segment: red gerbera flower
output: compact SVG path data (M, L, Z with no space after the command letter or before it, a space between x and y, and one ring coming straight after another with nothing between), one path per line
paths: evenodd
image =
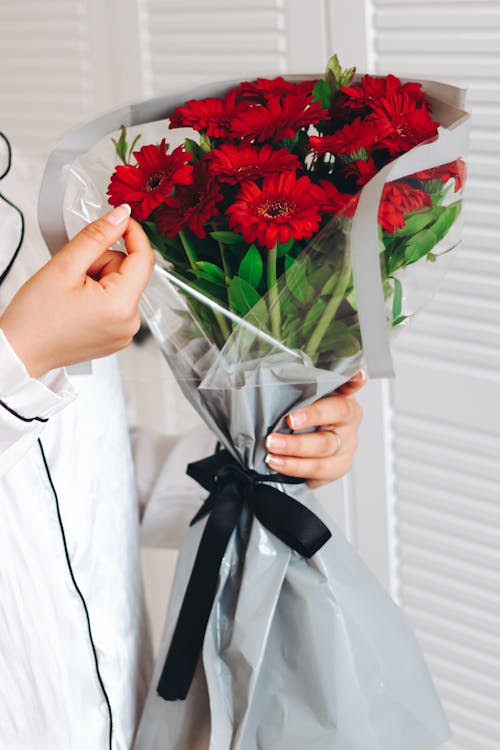
M405 182L392 182L386 185L384 189L378 215L378 220L383 229L392 234L397 229L402 229L405 225L405 215L413 211L432 205L432 201L429 195L423 191L413 187Z
M242 234L246 242L250 243L255 241L271 250L277 242L286 243L292 238L298 240L312 236L318 229L321 219L318 203L322 193L321 189L314 185L306 175L297 179L295 172L286 172L265 177L261 188L253 181L244 182L235 201L226 211L231 229Z
M277 96L271 96L265 105L251 105L237 115L233 121L231 131L233 136L240 138L262 142L271 140L275 141L293 137L300 128L317 123L328 116L327 110L323 109L320 102L312 102L310 96L303 93L293 96L289 96L283 99Z
M223 99L210 97L202 100L190 100L184 105L177 108L170 119L169 128L188 127L205 133L211 137L222 138L229 135L232 121L237 113L247 108L249 104L236 102L236 90L231 90Z
M454 188L454 192L457 192L463 188L465 181L465 162L461 159L457 159L457 160L438 167L422 171L415 174L416 177L423 180L428 180L439 179L445 184L451 179L455 180Z
M418 103L408 93L393 93L373 104L373 114L367 119L384 134L379 145L388 149L390 154L394 156L405 152L422 142L437 137L438 122L433 121L426 107Z
M188 184L192 178L192 166L187 163L191 158L191 154L185 152L181 146L177 147L172 153L168 155L165 139L162 139L160 146L150 145L144 146L138 152L134 152L134 156L137 161L137 165L121 165L117 166L111 178L107 193L109 203L115 207L125 202L131 205L132 216L139 221L147 219L155 208L165 200L172 192L174 186Z
M344 173L346 177L352 177L357 185L362 186L366 184L378 171L372 156L367 160L361 160L361 159L353 161L346 165L344 169Z
M323 136L310 136L309 141L310 145L315 152L320 155L325 153L342 154L349 154L362 148L368 151L372 149L379 139L383 137L388 130L387 127L383 130L379 127L374 127L368 118L357 117L352 123L347 125L331 135Z
M421 84L416 82L409 82L402 85L400 79L391 74L386 76L376 77L368 75L364 75L360 82L347 87L342 88L341 91L348 97L345 102L345 106L356 109L371 106L378 101L395 93L406 93L417 102L424 103L425 98L421 90Z
M354 215L359 198L359 196L341 192L336 188L334 184L326 180L320 180L321 195L318 202L318 207L322 212L333 213L339 215L344 215L350 218Z
M223 196L216 182L209 174L206 163L198 161L194 163L193 180L192 184L177 188L175 195L167 200L164 205L160 206L157 211L155 217L157 229L168 237L175 237L184 226L188 228L201 238L206 237L205 222L218 215L217 203L222 200Z
M311 96L316 80L309 80L301 82L289 82L280 77L272 79L257 78L255 82L244 82L239 85L236 90L238 94L246 99L263 102L273 96L285 97L291 95L304 94L309 97Z
M291 153L285 148L275 150L268 144L257 146L243 143L238 145L224 144L211 152L208 163L209 172L221 181L236 184L248 179L256 179L272 173L301 168L301 164L297 156Z

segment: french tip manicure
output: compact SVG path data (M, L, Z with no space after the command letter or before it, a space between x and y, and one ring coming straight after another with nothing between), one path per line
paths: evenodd
M306 419L306 415L301 411L289 415L289 422L292 429L294 430L298 428L303 425Z
M280 457L275 456L271 454L267 454L265 458L265 460L266 464L276 469L276 468L284 465L284 461L285 460Z
M103 218L109 223L116 226L124 222L131 214L131 207L128 203L124 203L114 208L107 214Z

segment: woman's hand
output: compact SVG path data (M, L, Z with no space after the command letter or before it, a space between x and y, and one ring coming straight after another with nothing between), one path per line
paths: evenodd
M303 430L307 428L318 428L315 432L296 434L271 433L266 440L266 446L268 453L266 460L270 468L282 474L306 479L309 486L315 488L340 478L349 471L357 444L358 428L362 418L362 411L354 395L366 382L366 374L361 370L349 381L337 390L334 395L320 399L309 406L288 416L287 423L292 430Z
M52 369L107 355L125 347L140 327L138 302L153 270L154 258L148 239L139 224L129 218L130 208L125 204L114 209L104 217L88 225L65 246L43 267L21 287L0 318L0 326L10 344L32 377L36 378ZM123 235L128 255L108 249Z

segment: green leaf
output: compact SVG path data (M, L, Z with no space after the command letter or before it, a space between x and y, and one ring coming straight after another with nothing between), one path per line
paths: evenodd
M440 215L434 224L433 229L439 241L443 239L450 229L458 217L461 211L462 201L458 201L445 207L441 207L441 211Z
M200 148L203 153L207 153L211 151L212 149L211 141L209 136L205 133L200 133Z
M201 278L216 284L225 286L225 279L223 271L216 265L210 262L204 261L197 261L195 265L195 273Z
M282 257L287 255L291 250L295 244L295 240L293 238L286 243L277 243L277 257Z
M405 226L393 233L392 237L404 237L412 235L423 229L433 222L436 219L437 211L431 208L420 210L405 216Z
M399 325L408 319L409 316L405 316L403 315L401 316L400 316L392 322L392 327L395 327Z
M190 281L190 285L196 289L197 289L210 298L226 306L227 306L227 297L225 287L223 290L219 284L215 284L205 279L195 279Z
M399 279L393 276L394 288L394 292L392 312L392 316L393 320L399 319L401 315L403 295L403 288L401 283Z
M325 77L327 83L333 95L335 96L341 88L350 85L354 76L356 68L352 68L343 70L336 54L330 58L327 65Z
M409 240L405 247L404 258L406 264L410 264L415 262L430 252L437 242L436 235L433 229L426 228L420 231Z
M188 153L192 153L195 157L196 161L197 160L201 159L203 155L203 151L200 147L198 143L192 139L186 138L184 142L184 150Z
M224 244L231 245L237 244L245 242L242 236L233 232L229 231L215 231L210 233L210 236L215 239L215 240Z
M461 200L446 207L435 207L434 211L438 212L437 219L428 227L422 230L409 239L406 245L404 255L406 264L414 263L424 256L428 255L432 250L445 236L459 215L461 208Z
M335 319L331 324L321 342L320 348L320 352L332 352L337 356L352 356L360 350L360 341L353 325L352 330L342 322Z
M325 78L332 92L337 92L340 87L340 81L342 74L342 69L340 63L336 54L334 54L329 60L326 67L326 71Z
M239 277L235 277L230 282L228 290L230 304L233 310L239 315L243 317L259 302L261 298L257 291L245 280Z
M324 108L329 109L331 102L331 92L327 82L323 79L319 79L316 83L313 88L313 102L318 101L322 104Z
M326 300L318 298L307 313L301 334L303 335L304 339L308 339L316 326L326 306Z
M342 74L340 84L341 82L341 87L347 87L351 85L353 79L356 72L356 68L352 67L344 70Z
M127 132L126 127L122 125L120 128L120 135L118 139L119 140L111 139L115 146L115 150L118 157L125 164L127 164L127 153L128 149L127 144Z
M314 295L314 290L307 277L307 259L305 260L297 260L291 264L285 263L285 276L287 286L291 293L299 302L304 303L309 302ZM287 262L289 256L286 259Z
M436 179L432 179L428 180L421 180L422 185L422 189L426 192L430 194L437 194L441 195L444 191L443 190L443 184L442 180Z
M142 136L141 134L138 134L134 139L128 150L128 162L130 162L131 157L135 147L138 142ZM166 144L166 148L168 151L168 144Z
M264 267L261 255L257 247L253 243L249 248L239 265L238 276L249 283L252 287L257 288L263 276Z
M332 273L323 286L321 290L321 295L331 295L334 290L340 274L340 271L335 271L337 272Z

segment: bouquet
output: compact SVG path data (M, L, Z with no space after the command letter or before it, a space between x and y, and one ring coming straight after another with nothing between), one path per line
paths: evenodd
M331 369L334 361L360 352L362 345L348 244L351 221L355 214L360 190L386 165L424 141L438 138L438 123L432 119L431 105L418 82L401 83L394 75L378 78L366 75L354 83L354 69L343 72L335 55L328 64L326 79L287 82L281 78L243 83L231 89L223 96L189 101L174 111L168 128L188 127L199 133L198 141L186 136L184 143L169 151L165 138L158 144L148 144L135 151L140 135L128 146L126 127L114 142L120 163L112 175L107 194L110 205L131 204L133 217L140 221L161 258L194 289L256 326L290 349L301 349L315 365ZM460 215L465 166L462 158L385 184L378 212L381 270L389 324L394 328L406 322L408 315L403 309L405 270L422 259L432 262L456 245L456 237L442 243ZM188 296L189 306L212 341L221 348L234 331L220 311Z
M136 741L139 750L381 750L430 750L448 738L448 729L416 641L402 613L381 588L304 483L270 472L265 462L264 436L284 428L286 414L334 391L365 363L372 375L392 372L387 333L401 327L436 286L441 266L456 243L467 140L467 115L459 108L455 89L385 77L356 76L331 59L325 78L278 79L208 86L186 102L170 97L142 103L104 117L70 134L49 159L41 195L42 230L52 248L60 242L62 212L70 234L101 213L106 204L130 203L133 216L142 223L157 254L157 266L142 302L142 311L184 393L210 427L221 448L213 455L189 465L188 472L209 493L182 543L157 666ZM72 163L62 211L49 213L62 168Z

